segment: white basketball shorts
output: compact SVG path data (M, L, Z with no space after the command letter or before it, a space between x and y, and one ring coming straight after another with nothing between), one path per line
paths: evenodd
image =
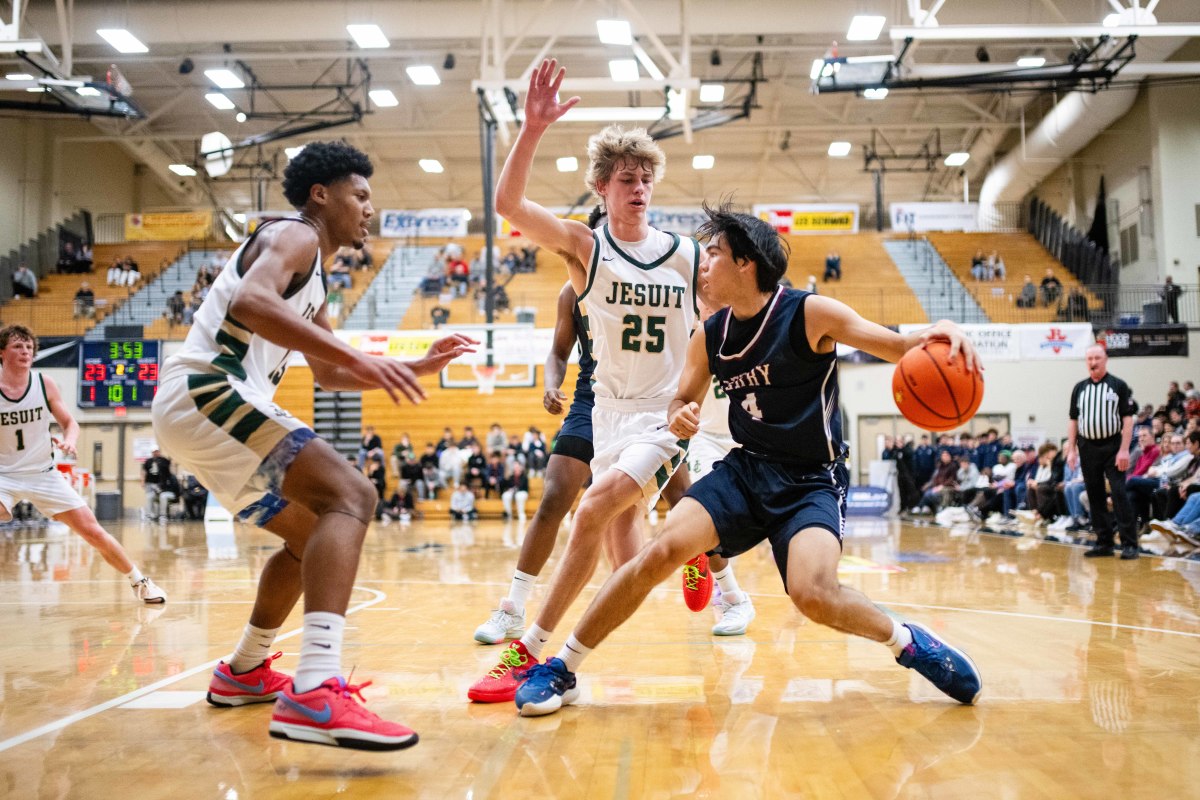
M640 486L644 497L651 506L687 453L687 443L678 439L667 429L667 409L669 400L619 400L597 397L592 416L594 456L591 462L593 481L599 480L606 470L615 469L626 474Z

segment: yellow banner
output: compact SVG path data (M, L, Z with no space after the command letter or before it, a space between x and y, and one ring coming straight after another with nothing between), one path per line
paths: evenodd
M352 347L366 354L405 359L412 359L424 357L432 343L444 333L418 330L408 331L370 332L363 333L341 330L334 332Z
M850 232L856 229L856 215L851 212L802 212L791 215L791 233L798 233L819 231L824 232Z
M130 241L174 241L204 239L210 238L212 226L212 211L199 211L197 212L137 214L125 214L125 240Z
M859 231L858 207L853 205L825 204L764 204L754 206L754 213L782 234L835 233L853 233Z

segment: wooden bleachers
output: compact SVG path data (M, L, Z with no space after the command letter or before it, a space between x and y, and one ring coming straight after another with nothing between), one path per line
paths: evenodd
M842 301L866 318L884 325L928 322L928 318L915 295L883 247L884 234L872 232L844 235L791 235L786 238L791 248L787 276L796 288L806 287L810 275L816 275L819 293ZM830 250L837 250L841 256L842 276L840 281L822 282L825 258Z
M131 255L138 263L143 285L157 276L164 267L163 261L174 262L187 245L181 242L129 242L94 246L93 271L89 274L49 274L39 280L39 289L37 298L8 301L0 313L0 317L6 322L26 325L39 335L81 335L101 322L136 290L125 287L108 287L105 282L107 270L115 259ZM76 318L73 314L73 297L83 281L88 281L95 295L96 303L95 315L91 318Z
M927 237L951 269L984 310L991 321L1001 323L1043 323L1059 320L1058 306L1064 304L1068 293L1074 288L1083 288L1079 281L1029 233L930 233ZM1049 267L1064 286L1059 304L1047 307L1040 304L1032 308L1018 308L1014 302L1021 292L1024 275L1030 275L1035 284L1039 284ZM1002 282L978 282L970 275L971 259L978 249L986 255L995 250L1006 266L1006 280ZM1085 289L1090 309L1101 309L1101 301Z

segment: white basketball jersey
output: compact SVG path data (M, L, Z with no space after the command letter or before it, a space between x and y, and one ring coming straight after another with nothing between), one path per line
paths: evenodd
M688 339L697 318L695 287L699 262L699 246L695 240L651 228L647 239L633 244L614 239L607 224L593 233L594 245L587 286L578 301L596 363L594 388L597 397L617 399L669 399L675 395L685 361Z
M700 411L699 417L701 434L716 442L727 443L730 448L736 445L730 432L729 423L729 398L721 388L718 379L713 375L711 386Z
M162 372L162 381L188 374L228 374L230 378L244 382L265 397L272 397L286 370L291 351L279 346L252 332L232 316L229 308L234 294L244 278L243 255L253 236L237 249L217 278L197 312L182 349L165 362ZM289 307L308 320L312 320L324 303L326 294L321 255L319 251L305 281L299 287L282 296ZM280 221L269 224L286 224Z
M53 447L49 427L53 419L48 406L43 379L39 372L31 371L28 385L20 398L10 398L0 391L0 471L5 474L36 473L45 472L53 467Z

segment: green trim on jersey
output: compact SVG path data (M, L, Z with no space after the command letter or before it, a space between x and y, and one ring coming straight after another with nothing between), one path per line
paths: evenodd
M700 315L697 300L698 275L700 256L700 248L698 240L692 238L692 240L695 250L691 288L692 299L694 311L698 320Z
M227 313L214 338L216 343L221 349L221 353L211 362L214 367L225 373L246 381L247 376L243 362L249 351L250 340L253 334L249 329L234 318L231 313Z
M671 457L669 472L665 463L657 470L654 476L659 490L663 489L679 466L683 458L686 456L689 440L677 440L677 445L682 449Z
M242 444L248 444L250 437L269 421L266 416L244 400L225 377L193 374L187 377L189 392L198 411L216 425Z
M38 375L43 395L43 401L48 412L53 416L52 408L50 408L48 396L46 389L45 379L43 374L39 371Z
M644 270L648 270L653 269L659 266L669 259L676 251L680 244L680 237L674 233L669 234L672 238L672 245L665 254L653 262L648 264L635 259L621 249L611 235L608 223L603 228L605 236L613 250L632 265Z
M593 252L586 285L583 293L576 300L577 305L580 304L590 291L593 285L597 272L599 260L600 241L595 231L593 231Z

